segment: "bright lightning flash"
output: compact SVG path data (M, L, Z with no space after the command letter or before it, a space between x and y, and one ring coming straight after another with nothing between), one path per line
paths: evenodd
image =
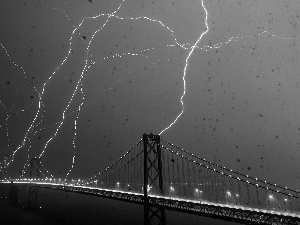
M58 134L67 117L76 112L76 116L74 120L72 145L74 150L71 167L65 176L67 179L74 167L77 150L76 141L78 130L78 120L83 109L94 103L85 104L85 95L83 87L83 80L88 74L90 68L100 62L114 58L131 57L142 57L149 61L154 67L158 62L153 61L147 53L159 48L164 47L170 48L175 47L179 47L188 52L185 62L182 78L183 82L183 92L180 98L181 110L177 117L165 128L159 133L160 135L172 127L177 122L184 112L185 108L184 99L187 90L186 83L186 78L189 66L189 62L193 55L196 49L207 51L220 48L231 42L237 42L249 38L255 37L266 34L272 37L287 40L297 39L300 37L292 38L285 38L272 34L267 31L261 32L257 35L238 37L232 37L227 41L209 46L200 45L203 36L209 32L208 19L208 11L205 6L204 0L201 0L201 5L205 13L205 30L200 35L198 39L193 44L185 43L187 44L179 43L174 34L173 30L161 21L144 16L134 17L122 17L117 14L126 0L121 0L116 7L111 13L99 14L95 16L84 17L77 26L73 22L65 10L51 6L46 2L41 0L45 6L53 10L58 10L71 24L73 28L69 40L69 48L66 55L43 84L40 90L29 80L23 67L15 62L11 57L8 51L0 41L0 50L4 50L9 60L22 71L24 77L30 84L38 96L38 105L36 113L27 130L22 141L9 157L6 157L0 164L0 171L10 165L14 160L14 156L18 151L27 146L27 160L24 166L21 176L23 176L24 172L29 166L31 143L31 138L44 128L40 127L43 122L43 118L45 111L44 101L43 97L47 86L62 68L70 57L73 47L73 40L75 35L82 37L79 30L83 26L84 22L90 19L96 19L102 17L106 18L105 22L94 31L89 41L84 41L86 45L85 54L85 62L74 90L69 100L62 113L61 119L48 127L56 127L55 131L47 140L39 156L42 157L45 153L48 146ZM150 23L158 24L171 34L173 42L163 46L155 47L144 49L134 52L126 52L119 54L109 55L99 59L93 60L92 54L90 49L93 41L100 32L108 26L109 21L114 18L120 20L134 21L141 20L145 20ZM8 120L18 112L13 113L7 109L5 105L0 100L0 105L4 110L6 114L6 120L0 123L0 127L6 127L6 136L8 145L7 150L10 144L9 137ZM71 112L69 109L77 93L79 92L81 102L77 105L77 109ZM105 92L110 91L116 84L125 80L125 76L115 81L112 87L108 87ZM34 101L25 109L19 111L23 112L31 107ZM45 169L48 174L52 175Z
M186 93L186 76L189 63L189 60L192 56L195 49L200 42L202 38L209 30L208 21L207 23L208 18L208 14L207 10L204 5L204 0L201 0L201 2L202 6L205 11L205 24L206 28L204 32L203 32L195 43L192 47L185 61L185 66L183 72L183 78L182 76L183 82L183 93L180 99L181 104L182 108L181 112L179 114L172 123L160 132L159 135L160 135L167 130L173 126L178 120L184 112L184 104L183 99Z

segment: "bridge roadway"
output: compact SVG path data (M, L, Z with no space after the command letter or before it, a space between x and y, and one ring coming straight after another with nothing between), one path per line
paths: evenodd
M300 225L300 214L291 212L275 210L254 208L247 206L245 206L230 204L215 203L206 201L199 201L172 197L158 196L149 194L148 197L150 206L161 206L166 209L180 212L209 217L216 219L220 219L245 224L295 224ZM112 190L93 187L89 187L70 184L53 183L43 182L31 182L31 185L41 188L58 190L83 194L118 200L138 204L144 204L144 196L142 193L126 192L118 190ZM29 185L30 181L14 181L14 185ZM11 184L7 181L0 181L3 184Z

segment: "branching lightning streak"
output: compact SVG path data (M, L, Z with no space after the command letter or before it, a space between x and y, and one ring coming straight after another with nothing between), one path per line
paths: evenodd
M24 77L31 85L35 91L35 92L39 93L38 94L40 98L40 94L35 86L29 79L27 76L25 71L23 67L18 64L13 60L8 52L8 51L0 41L0 44L2 48L5 52L8 58L13 64L15 66L19 68L22 72ZM10 163L14 160L14 156L17 151L22 147L25 146L28 134L29 134L30 129L28 129L28 130L25 135L25 136L21 145L19 145L17 149L13 151L12 155L11 156L11 161L6 162L6 158L5 161L6 166L9 166ZM13 114L9 115L7 113L6 123L6 127L8 130L8 125L7 122L8 120L12 115ZM30 128L32 127L36 118L36 116L33 122L32 120L32 124L31 122ZM18 112L22 112L26 110L23 109ZM8 136L8 131L7 132L7 138ZM32 103L31 106L33 103L32 101Z
M81 85L80 89L83 96L82 101L79 107L78 108L78 112L76 117L74 121L74 134L72 142L74 151L74 155L73 155L71 167L67 174L66 175L65 179L67 179L69 175L72 171L74 167L76 154L77 153L76 149L76 145L77 129L77 121L79 118L81 110L82 105L84 104L85 94L84 94L82 81L81 79L80 85Z
M184 104L183 99L186 93L186 75L189 62L189 60L192 56L192 55L196 48L206 51L209 51L213 49L217 49L223 47L223 46L228 44L231 42L235 42L243 40L249 38L261 36L261 35L266 34L272 37L284 40L295 40L299 39L300 35L296 37L282 37L278 35L273 34L268 31L262 31L257 34L258 35L253 35L238 37L232 37L227 41L220 43L215 44L212 46L206 46L204 45L200 47L198 45L204 35L209 31L208 20L208 12L204 4L204 0L201 0L201 4L203 8L205 11L205 20L206 30L202 33L198 39L192 47L185 61L185 65L183 73L183 93L180 99L182 109L181 111L172 123L162 130L159 134L160 135L173 126L178 120L182 115L184 112Z
M136 17L137 18L129 17L120 17L116 15L112 15L115 17L121 20L126 20L124 19L131 20L138 20L143 19L153 22L158 23L169 31L171 32L172 36L174 39L176 44L181 47L187 50L188 48L181 44L179 44L174 34L174 31L166 25L160 21L155 19L152 19L148 17L144 16ZM192 47L193 48L195 45Z
M182 76L183 82L183 93L180 99L181 104L182 108L181 112L179 114L171 124L162 130L159 134L160 135L173 126L181 116L184 112L184 104L183 99L186 93L186 82L185 77L186 79L187 69L189 64L189 60L193 54L194 51L198 44L201 40L204 35L209 31L208 20L208 14L207 10L204 5L204 0L201 0L201 4L203 8L205 11L205 24L206 28L204 32L203 32L195 43L192 47L185 61L185 66L183 72L183 78Z
M5 126L6 131L7 149L7 153L10 147L10 136L9 127L8 123L10 118L13 116L14 116L19 113L24 112L30 108L33 105L34 101L34 99L29 106L26 107L28 108L22 109L18 110L20 111L12 112L12 108L8 113L8 110L4 104L0 100L0 105L4 108L6 115L6 117L2 124L1 123L0 128L3 126ZM14 156L12 155L8 155L10 156L5 156L5 157L4 161L0 163L0 172L1 170L1 164L6 164L6 160ZM29 146L27 156L29 159L29 151L30 147ZM14 105L13 103L12 107L13 109L13 105ZM31 140L29 139L28 139L29 141Z
M213 49L217 49L222 47L225 45L229 44L230 42L234 42L243 41L243 40L255 37L258 37L264 34L266 34L270 37L277 38L283 40L295 40L299 39L300 36L294 37L282 37L278 35L273 34L268 31L264 30L255 35L251 35L238 37L232 37L227 40L227 41L220 43L215 44L212 46L204 46L206 45L199 47L197 46L195 47L205 51L209 51Z
M90 54L90 46L96 34L104 28L109 21L110 17L117 13L121 7L125 0L122 0L121 4L119 6L113 13L108 15L108 17L104 23L101 27L101 28L94 32L87 46L86 54L86 58L84 67L81 73L80 78L78 81L75 89L68 104L63 113L63 121L61 122L56 130L55 134L47 141L39 157L41 157L44 153L48 145L58 133L60 128L63 124L64 122L65 114L74 98L75 95L78 88L79 84L81 84L81 90L83 94L82 85L82 81L86 72L88 65L88 61ZM75 131L73 141L73 146L75 150L75 154L73 155L71 168L67 174L66 179L72 170L74 166L76 154L76 147L75 143L77 126L77 121L80 115L80 111L82 106L84 103L84 96L79 107L78 108L78 114L74 122L75 126ZM81 24L82 24L85 18L84 18Z
M64 15L74 28L69 39L69 49L67 55L55 69L43 85L41 91L39 91L28 78L23 67L14 62L11 58L8 52L1 42L0 43L10 61L16 66L21 69L26 80L31 84L33 88L38 94L38 109L28 129L25 134L22 142L12 154L9 158L12 158L7 163L6 158L0 164L0 171L3 163L7 166L14 161L14 155L22 148L26 146L28 141L29 145L27 149L28 153L27 161L24 166L21 176L23 176L29 164L29 153L31 146L31 138L43 129L48 129L46 128L40 128L43 119L43 115L42 111L45 112L43 101L43 96L47 85L62 67L68 59L73 48L72 43L74 35L81 35L79 30L87 19L95 19L104 16L108 18L106 20L99 29L95 31L89 41L83 41L86 43L85 56L85 62L74 91L71 96L68 103L62 113L62 119L50 126L50 127L57 126L53 135L47 140L39 157L43 156L49 144L58 134L67 117L73 113L77 113L74 122L73 132L74 131L72 143L74 151L71 168L69 170L66 175L66 180L74 168L77 151L76 140L77 136L78 122L82 110L88 106L84 106L85 100L85 95L83 87L83 80L87 75L89 69L93 66L102 61L114 58L120 58L128 56L139 57L143 57L150 61L152 65L156 65L146 53L149 51L164 47L180 47L188 51L182 76L183 84L183 92L180 98L181 107L181 111L172 123L171 123L159 133L160 135L173 126L177 122L184 112L185 108L183 101L187 91L186 82L187 71L189 67L189 61L196 49L207 51L214 49L220 48L227 44L244 40L248 38L255 37L266 34L272 37L288 40L298 39L300 37L292 38L285 38L272 34L267 31L263 31L255 35L239 37L232 37L227 41L209 46L199 45L204 35L209 32L208 19L208 12L204 4L204 0L201 0L201 5L205 13L205 31L201 33L195 44L179 44L172 29L159 20L149 18L144 16L136 17L121 17L116 15L126 0L122 0L122 1L114 12L107 14L100 14L96 16L84 17L76 27L64 9L52 7L44 1L42 1L49 9L57 10ZM144 49L134 53L130 52L112 55L93 61L90 49L92 43L96 35L107 26L111 18L122 20L129 20L133 21L140 20L146 20L154 23L158 23L170 32L175 43L163 46ZM68 111L78 90L80 89L81 102L75 111L71 112ZM6 135L9 139L8 130L8 120L13 114L9 114L4 105L0 102L4 108L6 113L6 119L0 126L6 126ZM113 86L120 82L124 79L125 75L120 80L120 78L113 83ZM105 90L106 93L113 88L111 87ZM93 102L88 104L93 104Z
M54 134L46 143L39 157L41 157L44 153L48 145L58 133L60 128L64 122L65 116L65 114L74 98L76 92L78 88L79 84L81 84L81 91L83 95L84 96L84 94L82 86L82 81L87 72L87 71L90 67L92 65L98 61L94 62L92 62L88 67L88 59L91 54L90 53L89 49L92 42L96 34L104 28L109 21L110 17L114 17L121 20L127 19L134 20L145 19L154 22L158 23L170 31L177 45L185 49L189 49L184 45L178 43L176 38L172 29L171 29L160 21L151 19L147 17L139 17L135 18L127 17L120 17L115 15L119 10L124 2L125 0L122 1L122 2L116 10L111 14L101 14L97 16L93 17L85 17L82 21L78 27L73 30L72 35L73 35L78 28L82 25L85 20L90 18L94 19L100 17L98 16L108 15L108 17L104 24L103 24L101 28L94 32L91 39L87 45L85 65L81 73L80 78L69 102L63 113L63 118L61 122L57 128L55 133ZM83 98L82 102L80 105L78 109L78 114L74 122L74 132L73 145L74 149L76 149L76 147L75 143L77 132L76 134L77 126L77 121L80 115L81 108L84 103L84 97ZM75 154L73 155L72 164L71 168L67 174L66 179L72 170L74 166L75 160L76 150L75 150ZM138 54L132 53L126 53L122 55L115 54L114 58L116 56L121 57L124 55L136 55ZM142 50L141 52L145 52L152 49L145 49L147 50ZM107 58L107 57L103 59L102 60L108 59ZM177 46L175 45L168 45L171 46ZM142 55L140 53L138 55ZM148 58L147 56L144 57Z
M55 133L46 143L40 156L41 157L44 153L48 145L57 134L58 134L59 130L63 123L65 118L65 114L69 107L74 97L80 83L82 86L82 80L90 66L98 62L99 60L92 62L88 67L88 56L91 56L89 49L92 41L97 33L105 27L111 17L113 17L122 20L137 20L144 19L153 22L158 23L162 26L170 31L175 41L176 45L168 45L165 47L172 47L179 46L185 49L189 49L184 46L190 44L179 44L175 38L173 30L158 20L154 20L150 18L146 17L139 17L135 18L129 17L120 17L115 14L121 7L125 0L123 0L119 6L113 13L109 14L101 14L97 16L91 17L85 17L76 28L74 24L64 10L50 6L49 4L43 1L46 6L54 10L58 10L63 13L74 28L70 37L69 42L70 47L68 52L66 56L43 85L40 93L33 84L27 77L24 69L13 61L5 47L0 43L2 48L5 50L6 54L13 63L13 64L22 69L25 78L30 82L34 89L38 94L39 98L38 105L38 109L25 135L22 143L14 150L10 161L6 164L9 165L14 160L14 156L20 149L24 147L29 139L28 135L32 132L34 127L38 127L41 123L36 124L37 119L40 115L43 105L43 97L45 90L46 86L50 81L63 66L67 60L71 52L72 48L72 41L75 33L81 34L77 31L82 25L86 19L94 19L100 16L109 16L103 26L94 33L91 39L88 44L87 49L87 53L86 62L81 74L80 78L74 91L70 101L64 111L62 120L58 126ZM156 48L151 48L142 50L138 53L125 53L121 55L116 54L116 55L111 57L122 57L126 55L139 56L145 57L149 59L149 56L141 54ZM79 114L83 104L83 101L78 110ZM75 147L75 138L74 136L73 145ZM100 61L110 58L107 57ZM80 117L77 115L76 120ZM81 91L83 94L83 90L81 87ZM110 87L107 91L111 89Z
M21 178L25 175L26 169L28 169L30 165L30 154L31 144L31 140L32 139L28 138L29 145L27 149L27 158L25 163L23 167L23 170L21 171L20 178Z
M66 11L60 8L58 8L51 6L46 2L42 0L41 1L41 2L51 9L53 10L57 10L61 12L63 16L65 16L70 23L71 23L74 28L76 28L74 24L66 12ZM66 6L66 2L64 2L65 4Z
M21 69L26 80L30 82L34 89L38 94L39 98L38 107L38 109L35 115L35 116L26 132L22 142L12 153L10 161L8 161L6 165L9 166L14 160L14 155L22 148L26 145L28 138L29 133L31 132L35 125L36 121L40 114L43 104L42 100L45 90L46 86L55 75L61 68L64 65L72 51L72 42L73 36L78 29L80 28L83 23L85 19L85 17L81 22L73 31L69 40L69 45L70 47L68 52L66 56L43 85L42 90L40 93L29 79L26 75L26 73L23 67L17 64L10 56L10 55L7 50L2 43L1 41L0 44L2 48L3 48L7 56L12 63L16 66ZM107 15L109 14L102 14L98 16L102 16ZM54 138L50 138L52 139L45 144L47 145L50 141ZM54 137L55 137L58 131L57 129L57 131ZM58 129L63 125L61 124ZM64 113L63 115L63 120L64 118ZM46 147L44 149L45 150Z
M4 108L6 116L5 121L6 122L2 122L5 124L6 132L7 148L8 151L10 146L9 132L8 123L9 116L6 106L1 102L3 101L0 101L0 105ZM0 128L2 126L1 124Z
M82 21L73 31L69 40L69 45L70 47L67 55L63 60L60 65L56 68L52 74L48 79L43 85L42 90L41 92L38 91L34 85L29 79L26 75L26 73L23 67L17 64L11 57L7 50L2 43L1 41L0 44L2 48L3 48L7 56L12 63L16 66L21 69L26 80L33 86L34 90L38 93L39 99L38 105L38 109L33 120L32 121L27 131L21 144L12 153L10 161L6 162L6 166L9 166L14 160L14 156L19 150L25 146L28 139L29 139L28 136L29 134L35 126L36 121L40 114L43 104L42 99L45 89L45 88L48 83L66 62L71 52L72 48L72 42L73 36L77 29L79 29L82 24L83 24L84 20L82 20ZM68 16L67 15L68 20L73 24L70 20ZM37 127L39 124L36 125Z

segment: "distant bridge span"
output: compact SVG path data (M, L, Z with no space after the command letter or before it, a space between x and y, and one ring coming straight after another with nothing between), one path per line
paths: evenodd
M100 173L87 180L69 181L47 177L40 166L40 159L33 158L31 163L29 179L3 179L0 184L29 185L29 195L28 202L29 206L35 206L37 202L37 189L41 188L71 192L118 200L126 202L144 205L145 224L154 224L150 221L155 217L159 224L166 224L165 209L175 211L246 224L283 224L300 225L300 205L299 201L300 193L295 190L265 181L225 168L194 155L163 140L157 135L145 134L142 140L138 143L117 161Z

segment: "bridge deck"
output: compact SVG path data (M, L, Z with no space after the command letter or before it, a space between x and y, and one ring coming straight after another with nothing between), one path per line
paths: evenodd
M268 224L300 224L300 214L295 212L284 211L269 209L262 209L239 205L218 203L201 200L200 201L171 197L153 195L149 194L149 203L153 206L162 206L169 210L177 211L200 215L244 223L259 224L263 223ZM139 204L144 204L144 196L142 193L128 192L124 191L82 186L57 183L37 182L33 182L30 184L42 188L58 190L91 195L119 200ZM29 185L31 182L17 181L13 184L24 185ZM1 182L4 183L9 184L9 182Z

